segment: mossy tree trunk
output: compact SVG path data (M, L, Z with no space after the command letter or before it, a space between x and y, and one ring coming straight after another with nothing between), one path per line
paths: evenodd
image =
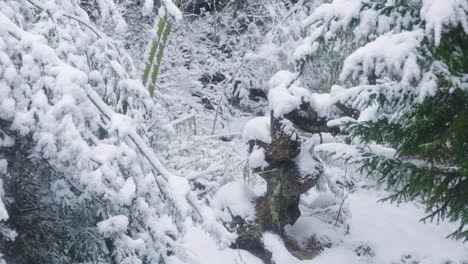
M300 196L315 186L318 180L323 173L323 168L320 162L312 156L316 163L315 170L305 173L301 171L296 162L296 158L301 152L301 142L299 136L294 129L298 129L312 133L318 133L327 132L335 134L340 133L339 129L327 127L327 120L319 117L318 113L312 109L309 103L303 102L300 108L289 113L282 118L275 117L274 113L270 112L271 143L254 140L249 141L249 153L256 148L263 149L268 166L264 167L254 168L255 172L267 182L267 190L265 195L256 201L256 220L252 222L246 222L242 219L237 219L232 223L237 229L239 237L231 247L247 250L261 259L267 264L274 263L271 258L271 252L265 249L262 239L262 233L266 231L275 233L284 238L295 252L294 256L313 256L317 252L301 252L296 243L284 234L284 227L289 224L293 225L301 214L299 207ZM342 116L350 116L354 117L359 114L355 111L340 104L337 108L342 112Z

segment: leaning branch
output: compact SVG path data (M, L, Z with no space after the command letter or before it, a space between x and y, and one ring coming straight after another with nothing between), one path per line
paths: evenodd
M81 18L80 17L69 14L62 11L60 11L58 16L61 16L69 18L78 22L89 29L94 33L100 38L106 37L105 36L105 34L100 31L96 28ZM40 3L34 0L27 0L29 3L38 9L47 13L54 23L55 23L54 14L52 14L51 10L44 6Z
M156 175L153 175L155 180L159 186L165 186L172 177L181 177L172 173L162 164L160 160L150 148L146 145L141 137L137 133L134 129L130 129L129 133L127 135L128 137L134 144L149 163L155 171L159 173L163 179L159 179ZM98 110L107 120L107 121L111 122L113 117L118 114L115 113L106 105L95 91L91 89L86 89L87 96L89 100L93 103ZM196 197L190 194L190 191L186 197L187 201L198 215L200 219L203 219L202 215L200 211Z

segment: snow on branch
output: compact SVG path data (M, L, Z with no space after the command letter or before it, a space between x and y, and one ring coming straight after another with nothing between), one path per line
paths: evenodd
M426 24L425 30L428 32L434 31L435 45L439 46L444 27L456 27L459 23L463 28L465 33L468 34L468 1L464 0L423 0L423 5L421 9L421 17L425 20Z
M349 76L355 79L362 73L366 74L373 71L378 76L385 71L391 74L394 73L402 76L404 80L408 81L413 77L418 77L420 70L417 61L417 49L424 37L424 32L421 30L405 32L395 34L388 34L380 36L375 40L358 49L345 59L340 77L343 81Z

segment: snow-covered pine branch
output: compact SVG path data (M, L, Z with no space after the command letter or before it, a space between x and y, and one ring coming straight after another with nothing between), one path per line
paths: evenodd
M100 259L112 259L118 262L140 263L143 258L154 263L166 258L169 251L181 252L176 239L183 231L183 222L188 218L200 219L209 218L210 210L198 204L197 198L190 193L190 186L186 179L169 171L150 148L147 123L159 123L158 129L151 131L153 138L164 132L162 126L168 122L161 106L153 101L136 76L132 60L120 46L91 25L85 14L73 1L49 2L45 5L36 1L2 1L0 16L1 89L2 129L14 134L18 143L29 137L33 138L30 155L44 158L57 174L57 178L43 184L52 188L51 196L58 202L57 206L71 209L94 204L93 197L97 197L104 205L91 207L87 212L89 224L79 228L88 228L98 245L110 238L110 248L101 248L92 255L84 251L80 257L85 261L96 261ZM207 228L219 234L226 231L212 218L204 223ZM29 12L37 13L37 21L27 18ZM80 192L75 191L75 186L79 186Z

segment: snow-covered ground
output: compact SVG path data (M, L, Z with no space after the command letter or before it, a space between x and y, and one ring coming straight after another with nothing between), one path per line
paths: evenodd
M286 232L298 241L303 241L314 235L328 237L332 242L332 246L323 250L319 255L311 260L297 260L286 248L281 238L271 233L265 233L263 239L268 250L272 252L275 264L442 264L468 264L468 243L445 238L458 227L455 223L443 222L430 222L424 223L419 220L426 215L423 206L413 202L398 205L386 202L378 202L390 193L368 186L374 186L373 180L356 174L354 178L362 188L358 188L347 196L344 206L347 210L346 225L336 226L333 220L317 217L316 208L339 207L341 200L329 192L319 192L314 188L302 196L301 207L302 215L293 226L285 226ZM220 248L216 241L199 226L188 223L187 234L183 239L182 243L195 263L206 264L262 264L262 261L246 251L227 248ZM257 176L258 180L249 183L245 182L241 175L236 175L231 181L223 186L212 199L211 203L221 211L227 206L236 214L248 219L253 219L254 207L252 200L263 194L265 187L264 182ZM232 133L241 133L249 124L249 117L235 117L231 122L230 129L217 130L217 134ZM353 149L347 145L336 143L326 143L315 147L317 151L334 144L344 153L350 156ZM340 168L328 165L326 167L326 175L334 180L345 172ZM245 139L238 138L230 144L246 147ZM337 140L329 135L323 135L324 142L333 142ZM247 154L241 151L240 155ZM368 254L363 254L367 250Z
M311 260L301 261L292 256L287 250L279 237L269 233L264 234L264 241L266 246L273 254L276 264L351 264L369 263L376 264L410 263L429 264L463 264L468 263L468 244L444 238L457 226L446 222L425 224L419 221L425 215L423 209L413 203L402 204L398 206L394 204L378 202L386 193L374 190L360 189L348 197L349 207L351 214L349 222L349 234L342 237L342 241L336 246L326 249L318 256ZM262 263L261 261L243 250L219 249L214 240L198 228L192 226L183 242L199 264L238 264L242 263L251 264ZM301 217L291 229L296 234L307 236L315 233L320 225L316 218L303 213ZM360 245L368 245L372 250L374 257L358 256L355 251Z

